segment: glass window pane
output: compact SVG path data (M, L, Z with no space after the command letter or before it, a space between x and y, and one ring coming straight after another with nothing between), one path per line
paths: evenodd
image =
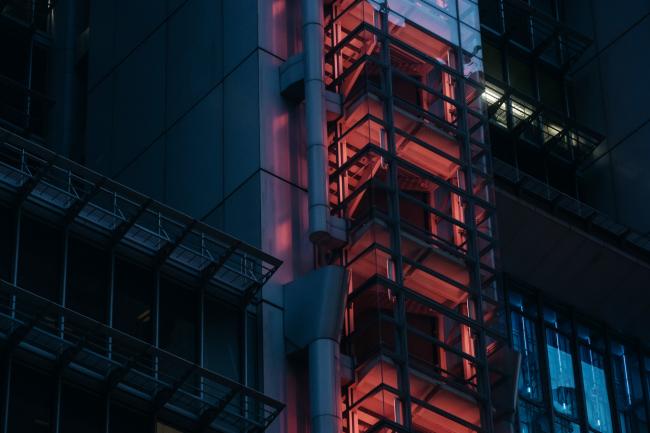
M11 376L8 427L9 433L49 433L52 429L53 415L52 411L54 399L54 383L51 377L13 362Z
M21 217L21 225L18 278L18 285L23 288L34 292L53 301L58 302L59 287L61 282L61 270L63 247L61 233L55 229L28 217Z
M459 0L459 12L462 23L463 22L480 31L479 9L477 4L471 1L467 0Z
M521 366L519 382L519 393L527 398L540 401L542 397L542 393L540 376L539 355L535 326L534 322L513 311L512 316L512 328L514 349L521 353Z
M621 344L612 343L612 368L615 398L618 412L618 420L622 433L646 433L648 430L640 373L639 358L637 353L629 348Z
M520 399L518 406L519 430L520 433L550 433L550 424L547 413L543 409L521 400Z
M243 340L240 335L241 312L219 300L207 298L206 303L205 321L204 366L209 369L237 381L241 379L240 345Z
M152 433L154 430L154 423L151 417L142 413L130 410L118 404L111 402L110 409L110 433Z
M13 258L15 238L15 221L12 210L0 206L0 279L7 281L12 281L12 274Z
M68 252L68 266L66 298L66 306L85 315L101 322L105 322L107 313L110 260L108 253L92 246L71 236L69 241Z
M153 285L154 280L151 272L133 264L117 259L115 265L114 310L113 326L122 331L147 342L152 343L152 325Z
M166 278L161 278L160 285L160 329L159 333L160 347L195 363L196 357L197 320L198 306L196 293Z
M64 386L62 394L61 407L61 424L60 431L67 433L103 433L105 420L105 403L98 397L71 386Z
M607 384L604 369L604 359L602 355L592 350L585 346L581 346L580 351L581 369L583 378L583 382L588 420L590 427L602 433L612 433L612 426L609 399L607 389Z
M573 360L570 349L570 343L568 338L548 328L546 334L546 338L553 405L554 409L558 412L562 414L574 417L577 415L576 406L576 394L573 364Z
M481 42L481 37L480 32L466 25L461 23L461 42L463 50L479 58L483 58Z
M579 424L567 419L557 415L554 422L555 426L555 433L580 433L580 428Z

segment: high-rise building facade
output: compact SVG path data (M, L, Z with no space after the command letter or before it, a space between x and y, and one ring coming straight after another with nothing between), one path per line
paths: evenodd
M0 368L0 432L190 432L647 433L650 410L650 339L648 315L650 279L646 161L647 112L642 103L649 94L641 49L650 44L650 7L639 0L615 8L607 2L574 0L0 0Z

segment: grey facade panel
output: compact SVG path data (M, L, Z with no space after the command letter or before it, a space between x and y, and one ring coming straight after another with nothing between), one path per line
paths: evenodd
M222 129L223 100L222 85L212 91L185 115L167 134L166 172L165 187L167 192L166 199L169 204L195 217L199 218L205 215L223 199L223 144Z
M220 2L209 0L190 0L183 4L177 12L169 18L168 27L167 77L166 84L167 99L166 122L168 126L174 122L193 105L207 94L223 79L223 32Z

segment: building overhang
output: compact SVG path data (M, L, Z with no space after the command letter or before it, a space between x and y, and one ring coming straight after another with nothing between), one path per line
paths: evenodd
M554 214L542 206L501 187L496 189L496 196L502 264L504 272L514 279L537 288L550 300L572 306L578 311L609 324L614 329L627 336L639 338L646 343L650 342L650 330L647 319L650 309L650 294L648 290L650 279L650 265L647 260L623 249L623 240L617 245L560 216Z
M156 269L165 269L219 296L228 298L239 304L245 305L256 299L262 286L270 279L282 262L258 249L97 173L0 127L0 199L15 209L22 209L41 216L54 224L95 239L109 249L124 250Z

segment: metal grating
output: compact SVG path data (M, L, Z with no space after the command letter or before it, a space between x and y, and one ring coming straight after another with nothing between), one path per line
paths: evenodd
M62 224L77 224L103 234L111 245L124 244L150 256L157 265L168 264L198 277L209 290L219 291L226 290L248 302L254 299L262 286L280 266L281 261L243 242L86 168L10 132L0 128L0 190L8 191L14 205L20 206L27 200L59 214Z

